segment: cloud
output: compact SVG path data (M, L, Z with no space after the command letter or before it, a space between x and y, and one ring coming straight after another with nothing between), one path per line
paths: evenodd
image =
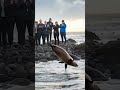
M36 18L41 18L39 17L46 19L50 17L57 18L62 19L60 18L66 19L71 17L80 18L84 18L85 14L85 1L83 0L36 0Z

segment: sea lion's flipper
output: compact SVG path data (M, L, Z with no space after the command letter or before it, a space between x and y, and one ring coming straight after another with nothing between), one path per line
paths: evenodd
M67 68L67 64L65 64L65 71Z
M62 61L58 62L61 63L65 63Z

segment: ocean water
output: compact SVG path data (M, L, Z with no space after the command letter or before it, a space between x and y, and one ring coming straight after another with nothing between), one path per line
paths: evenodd
M75 40L77 43L78 44L86 42L85 41L85 32L66 32L66 38L69 39L70 39L70 38ZM61 36L59 34L59 38L61 42ZM53 35L52 36L52 40L54 40Z
M76 61L79 66L78 67L68 66L67 70L65 72L64 64L59 63L59 61L53 60L55 61L44 62L40 62L35 64L35 89L38 90L85 90L85 60L82 60ZM68 40L70 38L75 40L77 43L78 44L85 42L85 33L83 32L67 32L66 35ZM54 38L51 39L54 40ZM61 41L61 38L60 39Z
M79 66L77 67L68 66L67 70L65 72L64 64L58 63L60 61L54 61L44 62L36 63L35 66L35 89L38 90L85 90L85 71L84 73L85 69L85 60L79 60L81 61L77 61L77 62Z
M85 41L85 32L67 32L67 36L66 34L67 39L72 38L70 39L74 39L78 44L86 42Z
M120 19L119 15L115 15L111 16L112 15L108 16L110 15L106 16L99 16L97 17L96 15L97 18L94 17L86 19L88 20L86 24L87 28L86 26L86 29L92 32L96 33L96 35L98 35L101 40L99 41L105 44L106 43L109 41L115 40L119 38L120 40Z

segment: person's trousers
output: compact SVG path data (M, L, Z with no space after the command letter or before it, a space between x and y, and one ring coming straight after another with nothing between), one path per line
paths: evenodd
M51 43L52 37L52 31L49 31L49 37Z
M0 23L0 45L6 46L7 44L7 26L8 28L7 23L8 21L6 17L2 17Z
M2 18L0 18L0 48L2 44L2 29L1 31L2 27L2 21L1 23L2 19Z
M18 43L23 45L24 43L25 45L25 27L24 18L22 18L18 17L17 19L16 17L16 25L18 33Z
M34 23L34 19L25 19L25 26L27 26L29 36L29 40L30 42L33 37L33 29Z
M35 44L38 45L38 33L35 33Z
M49 34L47 32L46 36L47 40L47 44L49 41Z
M38 34L38 41L40 46L41 42L41 36L42 38L42 42L44 46L45 44L45 34L39 33Z
M15 22L15 18L13 17L8 17L7 30L8 39L8 43L11 45L13 42L13 37L14 35L13 34Z
M55 44L56 46L56 41L58 41L58 46L59 44L59 34L58 33L54 33Z
M66 32L60 32L62 41L62 43L65 41L66 44ZM63 39L64 39L65 40L63 40Z

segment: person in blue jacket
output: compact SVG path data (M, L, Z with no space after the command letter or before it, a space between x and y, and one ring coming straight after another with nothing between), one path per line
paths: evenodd
M60 24L60 33L62 41L62 44L65 40L65 44L66 44L66 25L64 20L62 20L62 24ZM63 39L64 39L64 40L63 40Z

